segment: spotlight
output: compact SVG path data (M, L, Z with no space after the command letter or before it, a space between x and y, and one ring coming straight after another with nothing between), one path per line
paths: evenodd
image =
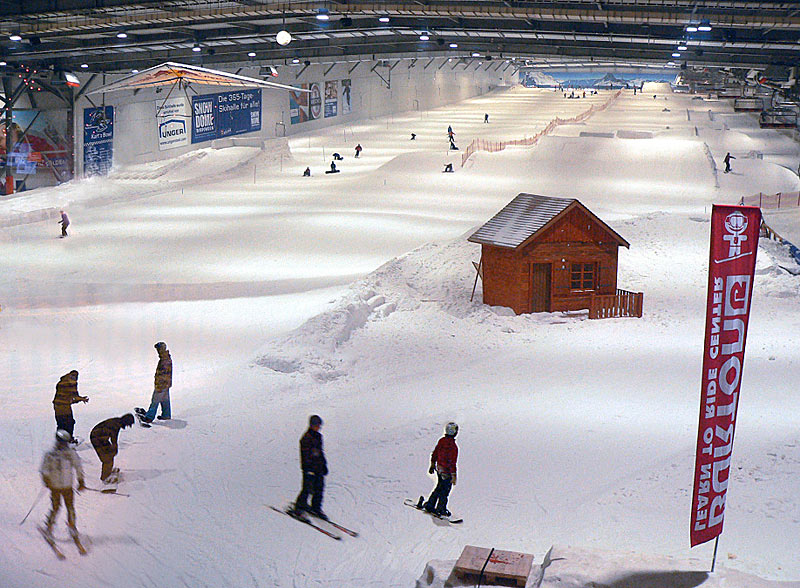
M458 46L458 44L456 43L450 43L449 46L451 48L457 48Z
M3 67L7 65L7 62L3 61L0 61L0 67Z
M9 36L9 40L14 41L12 42L17 42L22 40L22 37L18 34L14 33Z
M295 58L291 60L293 64L297 64L301 61L299 59Z
M422 41L428 41L430 38L428 34L424 33L420 35L419 39Z
M84 63L80 65L81 68L86 69L89 67L88 64Z
M672 55L672 57L680 57L681 54L678 52L673 52Z
M198 44L194 44L193 48L192 46L192 51L195 52L201 52L202 50L201 46Z
M329 12L327 8L320 8L316 16L316 19L321 21L325 21L329 20Z
M386 23L390 22L390 18L387 16L382 16L377 20L382 23Z
M249 52L247 55L252 58L256 57L256 53L254 52Z
M478 52L474 52L470 55L473 57L480 57L480 54Z
M683 51L687 50L687 46L683 44L682 44L677 47L678 51Z
M276 35L276 41L279 45L284 46L288 45L292 41L292 37L290 33L285 30L280 30Z
M137 69L133 69L132 68L131 73L139 73L139 70Z
M119 31L116 35L116 37L120 39L124 39L128 37L127 33L124 31Z
M690 33L694 33L698 31L698 27L695 25L688 25L685 30Z
M698 31L703 32L708 32L712 30L712 28L710 25L709 20L705 19L707 20L702 20L700 24L697 28Z

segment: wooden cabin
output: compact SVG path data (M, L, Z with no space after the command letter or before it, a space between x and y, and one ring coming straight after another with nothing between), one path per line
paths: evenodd
M611 316L641 316L642 294L617 290L618 247L630 248L629 243L577 200L521 193L467 239L482 246L480 270L483 282L483 300L485 304L510 307L517 313L564 311L590 309L590 319Z

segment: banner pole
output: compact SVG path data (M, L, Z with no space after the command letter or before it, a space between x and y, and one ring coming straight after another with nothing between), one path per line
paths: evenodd
M715 568L715 564L717 553L718 544L719 538L719 534L715 539L713 556L712 559L712 563L711 567L710 572L713 573Z

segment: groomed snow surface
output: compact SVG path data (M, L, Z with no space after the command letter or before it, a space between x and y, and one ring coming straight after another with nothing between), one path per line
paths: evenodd
M534 147L474 154L462 170L459 153L448 153L447 124L463 149L472 138L511 139L533 135L557 115L565 119L609 98L607 92L574 101L548 90L513 88L439 109L339 126L253 147L210 150L0 201L0 364L5 381L0 394L0 586L11 588L77 585L88 587L394 587L441 586L465 544L534 553L536 562L555 544L542 586L638 588L800 586L800 396L800 278L780 268L793 263L782 245L761 241L725 521L715 573L707 576L714 544L689 549L689 520L700 381L710 207L754 193L798 190L798 144L775 131L760 131L753 115L732 113L729 101L700 101L653 84L636 96L626 91L611 107L580 124L562 126ZM632 244L620 252L619 287L644 293L644 318L589 321L585 313L514 315L508 310L469 300L480 250L464 238L522 191L579 199ZM77 498L78 525L91 551L82 558L69 543L61 512L56 535L69 559L59 563L35 530L49 506L43 498L24 525L19 524L42 486L36 469L53 435L52 395L59 376L79 369L79 390L92 401L75 406L76 434L86 437L94 423L149 403L158 340L167 341L175 365L172 422L121 431L119 457L125 497L86 492ZM300 486L297 443L312 413L322 414L329 467L324 508L332 518L362 533L338 543L265 507L292 501ZM401 504L433 489L427 470L430 452L450 419L459 422L459 477L448 507L466 522L450 528ZM90 485L99 486L99 461L86 442L79 449ZM68 239L59 239L54 211L66 206L73 222ZM325 175L333 150L346 156L336 176ZM719 170L727 150L736 156L731 175ZM781 213L793 227L800 209ZM360 159L352 158L356 142L365 147ZM452 161L457 173L440 173Z

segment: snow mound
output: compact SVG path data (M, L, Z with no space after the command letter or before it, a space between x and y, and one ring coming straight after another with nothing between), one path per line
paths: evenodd
M701 586L705 588L800 588L800 582L782 582L765 580L756 576L724 568L723 562L718 561L715 572L711 573L707 571L710 562L693 558L689 559L629 552L614 552L568 546L554 546L541 565L534 565L525 588L693 588ZM416 588L438 588L475 586L474 579L463 581L451 573L456 561L432 560L427 565L422 575L416 582ZM729 554L729 559L735 559L735 555Z

